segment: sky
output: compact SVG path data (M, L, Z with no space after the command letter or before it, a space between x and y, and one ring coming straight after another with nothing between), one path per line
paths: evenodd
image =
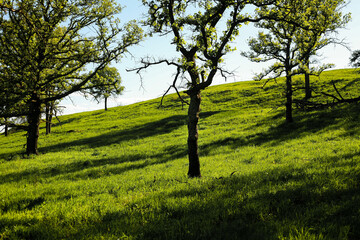
M134 46L129 49L130 53L123 57L119 63L115 63L111 65L117 68L122 78L122 84L125 88L123 94L109 100L108 105L110 107L121 106L162 96L171 84L176 68L165 65L154 66L143 72L141 78L134 72L128 72L127 69L132 69L141 66L139 63L141 57L151 56L157 59L169 57L180 56L175 52L174 45L170 44L171 40L170 36L161 37L155 35L151 38L147 38L138 45ZM343 10L344 14L350 12L352 15L352 20L347 24L346 28L338 30L337 37L347 43L351 51L340 45L328 45L319 52L320 56L318 58L321 63L331 63L335 64L335 69L349 68L349 59L352 51L360 49L360 0L351 0ZM269 65L265 63L254 63L240 55L240 51L247 51L248 47L247 42L250 37L255 37L259 30L250 25L240 27L240 33L233 44L238 50L225 56L226 69L234 72L234 76L226 80L220 76L216 76L213 85L221 84L240 81L252 80L255 74L260 72ZM98 103L95 101L87 100L81 95L75 93L61 102L60 105L64 107L63 114L68 114L80 112L96 110L105 108L103 102ZM118 0L120 4L124 7L119 17L123 23L133 19L141 20L145 16L146 10L140 0Z

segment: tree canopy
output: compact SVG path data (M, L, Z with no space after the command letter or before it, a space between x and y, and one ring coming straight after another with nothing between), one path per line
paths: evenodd
M105 112L107 109L107 101L109 97L118 95L122 93L125 87L121 85L121 77L116 67L111 67L107 66L98 72L89 82L86 88L83 92L87 98L89 94L90 96L99 103L101 99L104 99L105 105Z
M275 3L275 0L267 0L245 1L241 0L231 1L224 1L214 0L200 1L188 0L184 1L176 0L143 0L144 5L148 7L148 17L146 24L152 28L152 33L168 34L172 34L172 42L179 53L178 58L153 60L152 58L146 58L142 60L143 66L136 69L139 72L143 69L155 64L159 64L164 63L173 66L177 69L172 86L177 90L180 79L186 81L187 90L185 92L190 98L188 113L188 148L189 166L188 177L197 177L201 176L198 150L198 125L201 100L201 91L211 85L216 74L220 72L224 77L228 73L222 65L224 56L235 49L231 44L239 33L242 25L252 22L256 22L262 20L257 16L250 16L245 10L248 6L259 7Z
M122 9L114 0L23 0L9 1L5 0L0 3L1 8L0 15L0 75L1 87L10 98L2 98L0 104L1 108L0 117L27 116L28 125L27 144L27 154L37 153L38 128L43 104L64 98L72 93L79 91L102 69L113 60L119 60L122 54L126 53L128 47L138 43L142 37L142 31L133 21L120 27L120 22L117 16Z

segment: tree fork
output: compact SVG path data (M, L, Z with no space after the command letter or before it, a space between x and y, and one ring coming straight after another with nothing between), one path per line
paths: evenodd
M188 141L187 139L188 147L188 154L189 164L188 177L192 178L197 177L201 177L200 169L200 165L198 149L198 126L199 116L200 110L201 96L200 90L190 90L186 92L190 97L190 103L188 111Z

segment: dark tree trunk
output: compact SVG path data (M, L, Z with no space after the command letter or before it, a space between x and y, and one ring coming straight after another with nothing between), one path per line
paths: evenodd
M9 134L8 129L7 118L5 118L5 136L8 136Z
M27 118L28 123L27 142L26 154L29 155L34 154L38 154L38 147L39 129L41 113L41 104L39 100L40 99L34 98L36 99L31 100L29 108L29 114Z
M292 92L293 94L292 85L292 78L291 76L287 74L286 79L286 120L288 123L293 122L292 111Z
M50 134L50 128L49 124L50 118L50 104L48 103L46 103L45 111L45 115L46 129L46 135Z
M200 109L201 97L200 91L195 91L189 90L188 93L190 97L190 103L188 111L188 151L189 165L188 176L192 178L195 177L201 177L200 168L199 156L198 151L198 125Z
M109 98L106 97L104 98L105 102L105 111L109 110L107 108L107 99Z
M53 115L51 111L48 119L48 121L49 121L47 125L47 129L46 130L47 134L50 134L51 133L52 125L52 117Z

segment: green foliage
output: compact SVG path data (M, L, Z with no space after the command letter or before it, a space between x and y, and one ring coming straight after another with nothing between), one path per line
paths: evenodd
M107 98L121 94L125 87L121 86L121 78L119 73L117 69L113 67L106 66L105 68L101 70L91 79L87 85L85 90L82 91L86 96L91 95L98 103L101 99L105 99L105 109L107 109Z
M272 73L272 78L277 78L283 74L290 75L297 75L305 72L313 74L319 74L325 69L332 67L332 65L324 65L317 68L313 68L309 69L309 58L316 55L316 52L331 43L338 43L337 39L330 35L345 26L350 21L350 14L342 14L341 9L346 2L345 0L329 0L325 1L317 0L308 1L296 0L292 1L282 0L275 5L265 6L257 9L258 14L264 17L266 16L271 19L255 24L260 28L267 32L260 32L257 38L250 39L249 44L252 51L243 54L253 61L258 62L265 62L271 60L277 61L264 72L257 75L256 79L262 79Z
M189 89L202 90L211 85L213 78L218 70L222 68L223 56L236 49L231 45L234 40L239 34L239 30L241 26L249 21L259 21L254 16L250 16L244 12L244 8L251 4L244 1L194 1L190 0L182 1L177 0L173 1L165 0L151 1L143 0L143 4L148 7L148 19L144 23L152 28L152 33L172 34L173 38L173 44L176 45L176 50L181 53L181 57L176 61L167 60L167 63L178 67L178 72L185 73L189 75L188 85ZM263 1L252 1L251 5L261 4Z
M3 1L7 8L1 8L0 15L0 86L10 97L0 99L0 117L8 117L27 116L29 128L27 148L29 154L37 153L37 137L38 127L41 111L45 104L61 99L75 92L82 90L90 80L102 69L112 61L120 58L129 46L136 44L142 39L142 31L133 21L121 27L117 15L122 8L113 0L102 0L98 1L88 0L19 0L15 1ZM85 69L92 69L91 73L85 73Z
M255 24L267 32L260 32L257 38L253 38L249 40L250 52L242 54L255 62L264 62L274 60L276 62L263 72L256 75L255 79L260 80L270 75L272 80L282 76L286 75L286 88L285 92L286 102L286 120L292 123L292 97L293 93L292 78L293 76L304 73L317 75L326 69L331 67L331 64L324 65L317 68L310 69L310 57L316 54L317 51L335 40L328 35L344 25L349 21L349 15L343 16L340 10L345 0L336 0L322 1L318 0L308 1L296 0L292 1L282 0L276 4L263 6L257 9L259 15L268 19ZM308 78L305 85L307 98L311 95Z
M336 108L305 112L297 110L295 115L296 123L288 125L280 118L282 110L281 84L269 83L263 88L262 82L239 82L209 88L203 92L204 98L199 125L199 151L203 159L201 179L188 179L185 175L187 164L184 132L186 128L186 112L174 94L165 98L164 108L158 110L159 99L111 109L107 112L98 111L62 116L59 123L54 125L52 135L45 135L45 128L41 128L40 150L43 154L29 157L23 156L23 132L14 133L7 138L0 135L0 239L328 239L359 239L360 210L359 205L360 198L359 183L360 177L359 159L360 145L359 104L343 105ZM335 81L339 90L355 96L359 94L359 84L357 71L350 69L324 72L320 79L312 78L315 87L329 93L334 92L331 82ZM299 99L301 94L296 91L293 98ZM313 96L318 100L322 98L320 94Z

